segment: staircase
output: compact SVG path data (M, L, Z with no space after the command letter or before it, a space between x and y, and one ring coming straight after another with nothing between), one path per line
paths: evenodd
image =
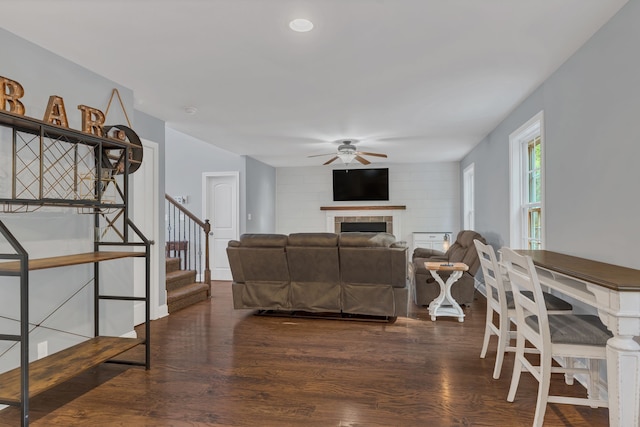
M168 309L169 313L173 313L183 308L208 299L210 294L210 284L196 281L196 270L182 270L180 265L181 263L181 258L166 258L166 284Z
M211 226L208 220L201 220L170 196L165 194L166 244L165 248L166 260L166 285L168 312L172 313L189 306L207 299L211 296L210 290L211 274L209 263L209 237Z

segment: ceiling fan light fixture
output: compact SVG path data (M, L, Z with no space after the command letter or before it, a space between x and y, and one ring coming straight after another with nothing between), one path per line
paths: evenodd
M342 160L344 164L348 164L352 161L353 161L356 156L355 152L344 152L342 153L338 153L337 156Z
M293 20L289 23L289 27L294 31L299 32L307 32L312 30L314 26L312 22L310 20L302 18L298 18Z
M357 154L355 146L352 145L353 141L349 140L344 140L338 149L337 157L341 159L344 164L348 164L356 158Z

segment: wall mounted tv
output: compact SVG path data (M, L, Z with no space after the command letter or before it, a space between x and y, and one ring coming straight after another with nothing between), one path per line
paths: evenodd
M370 169L333 169L333 201L372 201L389 200L389 177L388 168L374 168Z

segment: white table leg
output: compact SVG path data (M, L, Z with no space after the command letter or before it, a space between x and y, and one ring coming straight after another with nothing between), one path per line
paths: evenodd
M452 271L445 284L436 270L430 270L431 274L440 286L440 294L429 305L429 311L432 321L435 321L438 315L443 316L448 316L457 317L459 322L463 322L465 317L463 310L451 294L451 287L462 275L463 271ZM446 306L442 304L446 302Z
M607 342L607 365L609 408L609 423L611 427L640 426L640 345L630 336L615 336Z

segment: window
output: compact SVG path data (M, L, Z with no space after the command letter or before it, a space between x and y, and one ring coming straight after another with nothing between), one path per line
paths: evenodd
M463 213L464 211L463 225L464 229L469 230L474 230L475 225L474 222L474 164L472 163L463 170Z
M510 136L510 153L511 215L511 244L512 248L539 249L544 248L543 181L543 116L542 111L534 117Z
M525 244L528 249L541 249L542 240L541 235L542 230L541 217L542 213L541 204L541 138L539 134L534 139L527 142L525 159L526 165L526 173L527 181L524 190L526 194L523 198L524 202L522 208L526 227L525 232Z

